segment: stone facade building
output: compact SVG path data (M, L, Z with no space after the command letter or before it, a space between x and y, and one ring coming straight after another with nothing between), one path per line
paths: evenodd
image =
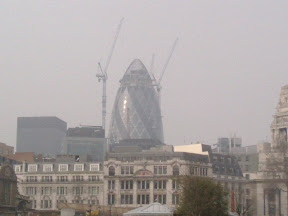
M228 190L236 194L243 189L243 185L244 181L241 170L235 157L212 154L207 146L200 144L195 144L198 154L191 153L191 148L194 145L188 146L189 152L174 152L172 148L169 150L168 146L160 146L139 152L128 153L110 153L107 159L104 163L104 204L120 207L138 207L146 204L150 204L156 201L162 204L165 204L173 208L179 203L180 183L181 176L189 175L209 177L220 183ZM199 145L205 152L199 152Z
M275 148L279 143L280 142L287 142L287 137L288 119L288 85L285 86L281 88L280 98L277 106L275 116L274 114L274 119L271 125L272 147L273 148Z
M99 163L93 163L83 162L75 162L33 163L28 164L24 162L23 164L13 165L18 178L21 183L19 186L19 192L24 195L28 196L32 202L32 208L40 210L58 210L58 203L69 203L82 204L103 205L103 169Z
M170 152L151 152L125 153L113 153L108 155L108 160L104 162L104 204L126 207L138 207L144 204L150 204L157 201L157 202L171 206L175 206L179 201L179 176L186 175L212 176L212 166L207 156L186 153Z
M272 143L261 143L257 145L257 153L242 155L242 158L248 159L245 164L243 161L241 163L248 167L243 172L247 179L245 190L245 195L251 199L251 215L262 216L281 216L288 215L288 202L286 182L287 182L288 172L280 168L282 165L284 168L285 161L288 157L288 151L286 150L287 142L288 114L288 85L281 87L280 97L271 127ZM275 167L271 167L271 162L276 161ZM280 144L284 146L283 150L279 149Z
M156 201L174 208L179 203L180 183L181 176L188 175L201 176L213 178L217 181L222 183L225 188L236 193L242 189L243 181L242 173L235 157L211 154L211 151L203 153L173 152L173 146L157 145L154 147L131 153L132 152L109 153L103 165L90 162L73 162L64 157L59 157L56 162L29 163L17 164L14 168L20 182L19 189L20 193L30 197L34 208L38 210L58 210L58 203L76 204L98 206L103 209L108 208L129 209L152 203ZM122 151L124 148L118 148Z

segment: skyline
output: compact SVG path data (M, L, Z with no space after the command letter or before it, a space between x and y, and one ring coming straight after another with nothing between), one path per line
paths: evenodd
M0 115L2 122L0 126L0 141L16 147L17 117L28 116L55 116L67 122L69 127L84 125L101 125L101 107L102 85L96 78L98 60L104 65L120 18L125 17L108 72L107 91L107 115L106 124L108 129L114 100L117 90L120 85L119 81L133 59L139 58L148 69L154 52L156 76L160 72L171 48L172 42L178 37L179 41L162 81L162 111L165 143L177 145L199 141L209 144L216 143L218 137L228 137L234 133L243 139L243 146L252 145L261 140L270 140L270 128L279 98L281 87L288 84L288 68L287 63L288 49L286 21L288 17L288 2L284 1L271 2L258 0L253 2L226 2L217 0L213 2L184 1L180 4L173 1L158 1L157 3L149 1L134 2L124 1L98 2L90 1L32 2L28 3L12 1L1 2L0 38L0 84L1 88L0 95L1 102Z

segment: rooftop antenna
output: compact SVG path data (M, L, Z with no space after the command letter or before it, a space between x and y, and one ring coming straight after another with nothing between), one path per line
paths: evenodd
M103 85L102 105L102 126L105 131L106 121L106 102L107 104L106 97L107 99L106 92L106 82L108 78L107 71L113 54L118 37L121 27L124 18L121 19L116 32L110 52L108 56L106 64L103 71L100 62L98 62L98 73L96 74L96 78L97 76L99 82L102 81Z
M160 76L158 80L156 80L153 74L153 79L155 84L154 84L156 87L157 92L158 92L159 103L161 106L161 92L162 88L161 83L163 77L169 63L176 46L178 41L178 38L175 39L177 40L175 40L171 50L166 61L160 74ZM153 65L154 63L154 56L153 58Z

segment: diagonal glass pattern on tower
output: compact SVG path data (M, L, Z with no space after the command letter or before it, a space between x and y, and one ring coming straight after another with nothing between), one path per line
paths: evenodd
M137 59L131 63L120 82L121 83L116 96L113 108L109 131L109 141L111 145L119 142L119 140L128 139L151 139L163 142L163 130L160 106L158 96L156 92L151 78L147 70L141 61Z

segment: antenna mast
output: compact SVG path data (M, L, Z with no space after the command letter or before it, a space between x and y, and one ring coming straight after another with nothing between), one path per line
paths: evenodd
M102 126L105 131L106 121L106 106L107 102L106 89L106 82L108 78L107 71L113 54L118 37L121 27L122 23L124 18L121 19L116 32L110 52L108 56L106 64L104 68L104 70L103 71L100 63L98 63L98 73L96 74L96 78L97 76L99 82L101 81L103 82L103 86L102 105Z

